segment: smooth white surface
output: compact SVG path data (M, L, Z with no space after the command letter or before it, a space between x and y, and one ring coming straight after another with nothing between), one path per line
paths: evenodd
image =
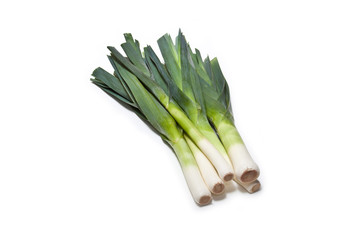
M225 182L225 177L229 175L229 174L234 175L234 171L230 163L226 161L218 150L212 145L210 141L206 139L201 139L197 144L200 150L202 150L204 154L211 162L218 173L221 179Z
M359 239L360 198L359 189L360 149L360 1L161 1L36 1L1 1L0 6L0 63L1 69L0 104L0 239L87 239L186 239L190 236L195 239ZM235 188L221 200L214 200L210 206L199 207L193 202L180 168L174 155L151 130L136 117L89 82L91 71L100 65L109 70L106 45L118 46L123 40L122 33L131 31L143 46L150 43L157 51L156 40L166 32L175 35L180 26L193 47L199 47L202 52L217 56L230 86L236 123L250 153L261 169L262 191L251 195Z
M219 188L218 186L222 186L222 191L220 192L223 192L225 186L223 182L220 178L214 167L208 159L200 150L191 140L191 139L185 136L185 138L194 156L199 169L203 180L206 184L209 190L213 193L218 194L220 193Z
M236 178L241 182L241 181L240 177L247 171L255 170L259 174L260 170L258 166L254 161L250 155L244 144L240 143L236 144L234 144L229 148L228 153L229 156L232 160Z
M187 182L190 191L193 197L193 198L196 203L200 203L201 198L206 197L211 197L211 193L207 186L202 178L201 174L198 167L197 166L189 165L190 166L185 166L183 169L184 176ZM203 206L206 203L202 203Z

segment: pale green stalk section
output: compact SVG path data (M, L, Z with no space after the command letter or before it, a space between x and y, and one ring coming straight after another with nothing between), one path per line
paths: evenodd
M195 143L197 143L206 137L204 137L204 136L197 128L184 112L175 104L171 102L170 102L166 108L173 117L177 122L179 124Z
M215 125L216 128L220 138L224 146L228 151L232 145L237 144L243 144L244 146L244 143L238 131L235 126L224 119L224 120L220 122L221 123Z
M215 127L218 134L221 140L223 146L226 150L226 153L232 145L237 144L244 144L244 143L237 129L234 125L233 122L226 117L221 113L214 111L211 109L207 109L207 114L209 118Z
M192 152L187 143L184 137L180 137L177 141L178 142L168 142L174 150L175 153L182 167L186 167L190 165L196 166L197 168L197 164Z
M201 124L196 125L196 126L205 137L214 145L224 158L226 160L231 164L231 162L223 145L216 134L213 129L209 123L203 123Z

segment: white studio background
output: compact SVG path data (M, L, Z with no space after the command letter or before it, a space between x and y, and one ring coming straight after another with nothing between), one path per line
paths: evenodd
M201 239L359 239L360 197L359 189L360 143L360 1L354 1L160 1L1 1L0 6L0 68L0 239ZM156 41L164 32L175 36L180 27L190 44L213 57L217 56L230 86L236 123L252 155L262 169L260 180L263 186L260 192L250 195L235 189L206 207L199 207L193 202L176 159L170 149L132 113L125 109L89 82L92 70L99 66L111 70L106 57L108 44L119 47L125 32L131 32L145 47L148 43L157 49Z

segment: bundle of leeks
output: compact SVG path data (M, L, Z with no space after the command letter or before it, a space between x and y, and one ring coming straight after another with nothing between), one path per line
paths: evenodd
M194 201L200 205L210 204L213 194L223 194L225 187L224 182L234 180L250 193L258 191L261 183L257 180L260 172L258 167L249 154L240 135L235 126L231 106L229 88L221 70L217 59L202 58L199 50L192 51L183 34L180 30L174 44L170 36L166 34L159 39L158 43L164 62L163 64L150 46L145 47L141 53L139 41L133 39L132 34L124 34L126 41L121 46L125 53L125 57L113 47L108 47L111 53L108 57L114 71L113 75L100 68L94 70L92 82L114 98L126 105L142 119L151 125L157 132L173 149L176 154Z

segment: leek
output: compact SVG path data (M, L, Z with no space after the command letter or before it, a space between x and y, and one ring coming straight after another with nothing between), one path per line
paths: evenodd
M260 173L259 167L252 159L234 123L234 118L232 112L229 87L219 65L217 58L212 59L211 62L207 57L203 62L200 53L197 49L196 54L196 69L199 75L203 76L201 82L204 95L207 114L208 117L214 126L233 164L235 175L238 181L244 183L248 183L257 179Z

